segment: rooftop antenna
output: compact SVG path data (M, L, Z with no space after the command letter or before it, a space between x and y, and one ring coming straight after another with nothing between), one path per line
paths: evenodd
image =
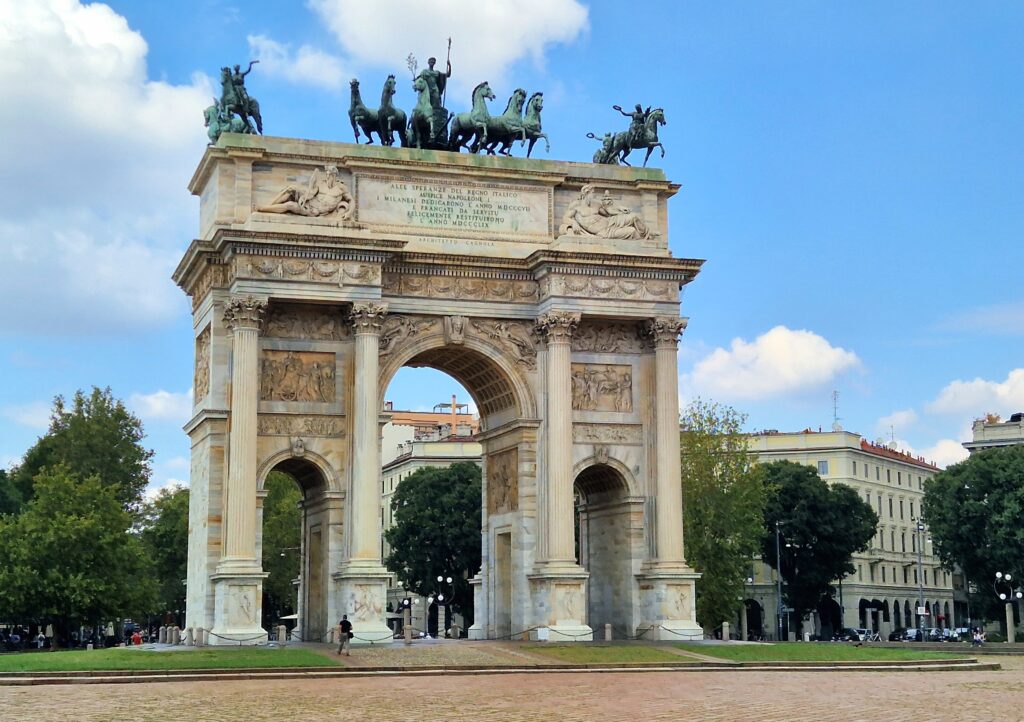
M833 418L832 431L837 432L842 431L842 427L840 423L840 418L838 414L839 393L837 389L832 392L833 410Z

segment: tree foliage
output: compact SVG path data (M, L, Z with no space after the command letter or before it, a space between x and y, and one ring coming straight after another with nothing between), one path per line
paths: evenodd
M105 483L96 475L81 477L73 473L66 464L57 464L42 471L33 481L33 495L20 514L0 517L0 618L34 620L53 623L63 638L74 625L103 621L148 610L154 602L154 588L150 565L139 536L131 531L132 517L125 510L114 486Z
M479 466L471 462L460 462L444 468L422 467L399 482L392 497L394 525L386 531L385 538L391 549L385 561L389 570L395 572L406 589L423 596L447 590L438 586L436 577L453 577L452 602L453 609L471 620L473 599L468 580L479 571L481 563L481 474Z
M828 485L812 467L787 461L776 461L759 466L768 496L765 511L765 531L762 541L762 556L765 562L779 571L779 561L776 557L776 523L778 523L781 557L781 575L784 581L783 595L787 605L794 609L796 619L801 619L832 592L831 581L855 571L851 554L865 550L876 531L878 517L853 489L843 484Z
M189 489L182 487L173 487L159 491L157 497L143 506L140 527L140 538L152 565L156 587L155 606L152 612L161 613L185 608L185 580L187 573L189 506Z
M34 496L34 480L42 469L63 463L76 475L82 478L96 476L104 484L113 488L119 501L126 510L137 510L151 475L150 461L154 453L142 447L143 429L141 421L127 410L120 400L114 399L109 388L101 389L94 387L89 395L77 391L69 409L61 396L55 397L49 430L26 452L23 462L13 473L14 482L23 504Z
M14 482L13 475L6 470L0 468L0 515L16 513L21 508L21 494Z
M263 592L264 596L263 605L264 613L269 618L277 614L288 615L295 612L296 594L292 581L299 575L302 518L299 503L302 499L302 493L295 481L288 475L273 471L266 480L267 495L263 505L263 522L262 555L263 570L269 574L264 583Z
M940 472L925 482L922 512L932 536L935 550L944 566L951 569L958 564L969 579L988 589L997 571L1013 573L1017 579L1024 579L1024 444L982 451ZM988 618L1001 618L994 594L981 594L971 602L983 607Z
M681 460L686 557L691 565L703 575L697 587L697 618L706 629L713 629L734 617L739 606L751 558L760 548L764 519L765 488L758 474L754 472L754 459L748 448L747 438L740 430L746 418L731 407L697 399L685 410L681 420Z

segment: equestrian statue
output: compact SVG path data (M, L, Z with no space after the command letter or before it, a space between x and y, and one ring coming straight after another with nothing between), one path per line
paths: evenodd
M350 82L351 94L350 108L348 113L357 144L360 137L360 128L367 138L366 145L373 142L373 133L377 133L381 144L385 146L392 146L394 142L394 133L397 131L402 148L407 146L406 121L406 113L393 105L392 99L396 91L395 75L391 74L385 81L382 92L380 107L376 109L367 108L363 103L360 95L358 79L354 79Z
M643 165L646 166L650 156L655 147L660 149L661 157L665 155L664 147L658 138L658 126L667 124L663 108L645 109L637 103L633 112L627 112L617 105L613 106L614 110L631 119L630 128L626 131L614 134L605 134L602 144L602 148L598 150L593 159L593 163L614 164L622 163L630 166L627 158L632 150L647 150ZM591 133L586 137L594 139L599 137Z

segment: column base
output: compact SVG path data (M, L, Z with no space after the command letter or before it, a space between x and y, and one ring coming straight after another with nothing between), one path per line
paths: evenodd
M704 635L703 629L697 624L695 614L695 581L701 576L683 564L651 564L644 573L639 574L641 623L637 626L636 635L645 640L658 641L680 641L702 639Z
M267 642L267 633L260 625L262 614L262 583L267 574L261 572L255 573L218 573L211 576L215 591L214 616L214 625L208 634L208 644L212 646L221 645L259 645Z
M340 603L338 609L339 619L341 614L347 614L353 626L352 645L376 645L393 643L394 632L386 625L386 605L389 574L380 564L366 563L350 563L342 571L332 575L338 587ZM337 625L339 620L331 620L330 625Z
M553 562L540 565L536 573L528 577L532 593L534 616L531 626L539 628L530 631L530 639L541 639L543 635L537 635L541 627L545 630L548 641L572 642L577 641L593 641L593 631L585 622L587 609L586 582L589 576L588 572L572 562Z

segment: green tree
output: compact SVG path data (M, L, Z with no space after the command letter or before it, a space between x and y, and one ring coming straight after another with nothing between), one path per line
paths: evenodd
M263 522L262 555L263 570L269 574L264 583L263 592L263 610L268 623L278 611L282 616L295 613L296 594L292 581L299 575L302 518L299 503L302 499L302 494L296 482L288 475L273 471L266 480L267 495L263 504Z
M150 611L158 613L185 608L185 586L182 582L186 579L187 568L189 510L189 489L182 487L172 487L160 491L157 497L143 506L140 527L140 537L152 565L156 587L155 608Z
M109 388L101 389L94 387L88 396L79 390L74 396L69 410L62 396L55 397L49 430L26 452L23 462L12 474L23 503L34 496L34 480L42 469L63 463L75 474L82 478L96 475L104 484L114 487L118 499L126 510L138 510L151 473L150 462L154 453L141 445L144 433L141 421L127 410L121 401L114 399Z
M987 590L994 580L996 571L1013 573L1017 579L1024 579L1024 444L982 451L940 472L925 482L922 512L931 533L935 550L944 566L951 569L958 564L969 579ZM1002 619L1002 612L993 592L972 597L972 614L991 619Z
M681 463L684 506L685 549L688 562L703 575L697 587L697 617L705 629L713 629L734 618L739 607L752 557L760 548L764 522L765 487L759 475L754 471L754 458L748 449L748 438L740 431L746 417L730 407L697 399L688 406L681 419Z
M394 525L384 533L391 550L385 561L387 568L395 573L406 589L421 595L427 595L441 591L436 581L437 576L453 577L452 608L472 621L473 597L468 580L479 571L481 563L481 474L479 466L471 462L460 462L444 468L421 468L400 481L393 494L391 506L394 516Z
M852 554L866 549L876 530L878 517L853 489L843 484L828 485L812 467L787 461L776 461L759 466L768 496L765 509L765 531L762 541L762 558L777 571L780 563L776 556L776 524L778 524L781 556L781 575L784 581L784 600L794 611L794 619L800 620L833 592L830 582L855 571Z
M0 515L16 513L21 508L21 495L15 483L11 473L6 470L0 469Z
M131 531L132 517L124 509L114 487L101 481L98 476L78 477L65 464L58 464L44 470L33 480L34 495L20 514L0 517L0 619L31 619L54 624L60 639L66 639L70 630L79 624L91 624L143 613L152 606L155 588L149 562L139 536Z

